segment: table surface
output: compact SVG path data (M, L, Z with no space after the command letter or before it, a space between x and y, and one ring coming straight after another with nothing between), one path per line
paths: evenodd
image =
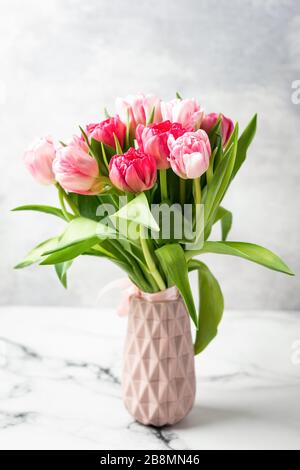
M196 358L197 380L197 397L195 407L188 417L175 426L159 429L139 425L129 416L122 403L120 381L123 346L127 319L120 318L111 310L22 307L1 307L0 312L0 449L130 449L155 450L172 449L176 450L229 449L300 449L300 312L226 312L217 338L205 352Z

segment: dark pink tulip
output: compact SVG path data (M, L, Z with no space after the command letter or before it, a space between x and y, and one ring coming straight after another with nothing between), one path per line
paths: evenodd
M109 171L109 176L114 186L123 191L127 192L140 193L153 187L156 181L157 175L157 167L155 158L150 155L147 155L141 151L130 148L125 154L113 156L110 162Z
M107 119L99 123L91 124L87 125L86 130L87 136L91 139L101 142L114 148L115 146L115 142L114 135L116 136L122 148L123 147L126 133L126 127L124 123L120 119L118 116L114 116Z

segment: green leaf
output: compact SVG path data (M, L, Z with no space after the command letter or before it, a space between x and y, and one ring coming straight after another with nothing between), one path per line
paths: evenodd
M222 207L219 207L216 214L216 219L215 217L214 223L218 222L219 221L221 222L222 240L222 241L226 241L229 233L232 227L233 220L233 216L232 212L229 211Z
M61 209L54 207L46 205L23 205L25 206L20 206L13 209L11 210L14 211L35 211L45 213L56 216L64 220L66 220ZM75 217L73 215L68 213L69 218Z
M85 218L91 219L95 221L99 221L99 216L97 216L97 210L99 206L101 203L98 197L96 196L90 196L78 195L78 203L77 201L79 211L81 216Z
M184 300L189 313L196 327L198 323L196 311L188 275L188 268L182 247L178 244L168 244L156 250L155 253L159 260L168 282L169 287L176 285Z
M103 161L108 171L109 171L109 163L107 157L106 151L104 145L103 141L102 143L101 141L101 149Z
M110 217L114 224L117 222L117 219L134 222L135 224L144 226L154 231L159 232L159 227L156 222L150 210L149 205L147 198L144 193L141 193L131 201L120 209L119 211L112 215Z
M193 231L193 227L186 215L179 204L172 204L168 201L164 201L163 203L156 205L155 213L156 219L159 223L160 228L160 232L153 237L154 242L159 246L175 243L186 244L196 244L195 235ZM169 217L167 225L165 222L165 218L164 213Z
M102 143L92 138L90 143L88 143L90 154L96 159L98 166L99 170L99 174L102 175L107 176L108 174L107 168L103 160L101 144Z
M107 176L108 174L107 164L108 164L111 157L116 154L116 153L115 149L107 145L92 138L91 140L90 147L91 152L93 155L97 160L101 175Z
M203 201L205 205L205 226L211 225L214 219L217 210L228 188L230 181L235 162L237 148L238 128L237 124L234 131L234 142L224 155L223 159L217 168L213 176L211 183L204 192L203 197Z
M46 255L72 246L84 241L91 240L104 240L108 238L115 237L116 232L111 228L105 225L100 223L93 220L82 217L78 217L69 222L69 223L64 231L60 236L57 246L50 250L45 250L44 255Z
M246 158L248 149L252 142L255 136L257 128L257 113L252 119L238 141L237 155L234 168L232 174L232 179L234 178L244 162Z
M38 245L28 253L28 255L24 258L22 262L21 262L15 266L15 269L21 269L29 266L35 263L39 262L43 259L42 255L44 251L53 249L57 246L58 242L58 237L57 237L46 240Z
M73 259L83 254L97 244L100 241L96 238L93 238L62 248L57 251L53 250L53 251L49 250L50 255L43 260L39 265L54 265L62 263ZM46 251L43 255L47 255Z
M119 141L118 138L115 133L113 135L114 137L116 152L118 155L122 155L123 153L123 151Z
M211 145L212 150L214 151L216 147L222 147L222 119L221 115L220 115L214 127L210 130L208 134Z
M182 100L182 97L178 91L176 93L176 98L180 100Z
M71 266L73 262L72 260L69 261L61 263L55 265L55 270L58 277L62 285L67 289L67 272L68 270Z
M155 107L154 105L151 111L151 113L148 120L147 125L149 125L153 124L155 115Z
M224 309L224 298L219 283L205 264L197 260L191 260L188 264L189 271L198 270L199 306L198 325L195 342L195 353L196 355L202 352L216 336L218 331L218 326L222 318Z
M294 275L290 268L284 263L282 259L267 249L258 245L241 242L219 242L207 241L199 252L186 252L186 258L190 259L198 254L209 253L228 255L239 257L266 267L270 269L290 275Z

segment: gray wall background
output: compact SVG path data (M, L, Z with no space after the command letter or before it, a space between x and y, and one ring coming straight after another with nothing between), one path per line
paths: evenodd
M222 111L238 120L243 127L255 112L259 112L259 131L246 165L232 187L225 205L235 213L231 239L260 243L277 252L299 273L300 269L299 235L300 193L299 187L300 153L299 137L300 107L291 103L291 83L300 77L300 0L55 0L0 0L0 104L1 114L0 137L0 214L1 261L0 266L0 304L95 305L98 291L107 282L123 275L111 263L85 258L76 262L70 275L70 288L66 293L58 282L52 268L32 268L19 272L11 268L35 244L60 230L60 222L50 217L34 214L11 214L9 208L26 203L54 203L55 191L36 185L23 168L22 152L35 136L49 133L64 139L77 131L77 125L101 119L104 104L113 111L114 98L138 91L155 92L165 99L172 99L178 89L185 97L197 97L207 111ZM205 256L222 285L229 309L300 309L299 278L289 278L237 259L213 256ZM116 304L109 297L103 303Z

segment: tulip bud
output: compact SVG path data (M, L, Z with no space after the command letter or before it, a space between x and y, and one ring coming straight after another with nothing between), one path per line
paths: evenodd
M184 179L194 179L198 178L208 170L211 153L211 148L208 136L205 131L201 130L194 132L187 132L176 140L171 134L168 139L168 144L170 151L170 164L174 172L180 177Z
M234 129L234 125L231 119L221 114L221 118L222 120L221 125L222 139L223 147L226 145ZM220 115L216 113L211 113L206 115L205 114L201 127L204 130L208 133L216 124L218 120Z
M110 162L109 169L109 175L110 179L115 186L122 191L138 193L152 188L156 182L157 174L157 165L154 157L145 154L139 150L135 150L134 148L130 148L125 154L113 156Z
M154 157L156 161L158 169L166 169L170 167L170 164L168 160L170 153L168 146L168 139L169 135L173 135L175 139L184 134L187 131L178 123L172 123L169 121L165 121L158 124L152 124L146 127L140 124L137 128L136 133L136 138L140 149L145 153Z
M51 137L47 137L39 139L30 146L24 155L24 159L25 165L34 178L40 183L46 185L55 184L55 177L52 168L53 161L56 155L56 151Z
M140 124L146 125L149 121L150 118L153 111L154 110L153 122L159 122L162 120L161 115L160 99L154 95L146 95L141 94L134 96L130 95L125 98L116 98L116 108L119 115L123 123L127 124L128 119L132 130L135 130L137 125Z
M179 123L185 128L190 131L199 129L203 118L204 112L201 110L199 105L196 100L192 99L177 99L167 102L161 102L161 108L162 116L163 120L168 120Z

